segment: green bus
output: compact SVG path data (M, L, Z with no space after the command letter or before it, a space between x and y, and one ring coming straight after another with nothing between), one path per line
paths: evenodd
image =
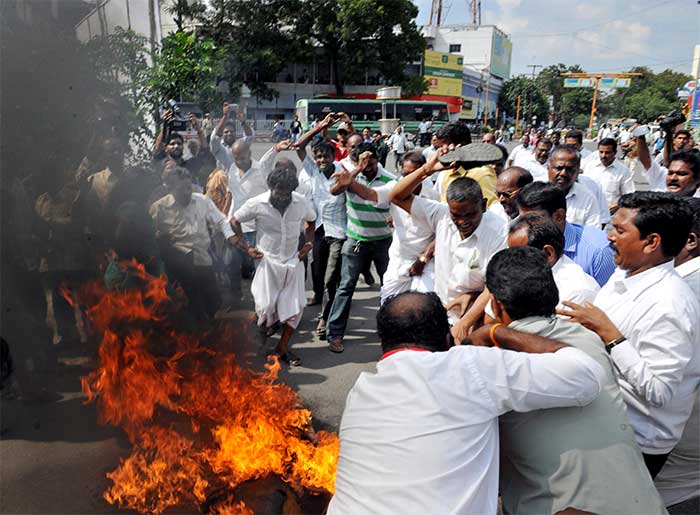
M321 119L331 112L344 112L350 116L356 129L361 130L366 127L373 131L380 129L378 120L382 118L382 101L371 99L347 99L325 98L315 98L311 99L299 99L296 104L296 112L305 132L317 116ZM434 117L433 131L449 122L449 114L447 102L410 100L386 100L386 118L393 118L395 107L396 117L400 119L406 131L410 133L417 133L419 124L428 117Z

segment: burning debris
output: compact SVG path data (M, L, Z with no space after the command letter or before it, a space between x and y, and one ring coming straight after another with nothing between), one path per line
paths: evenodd
M252 507L265 505L259 501L261 489L277 492L287 513L301 513L300 504L304 498L328 499L333 492L339 445L337 435L323 431L315 433L312 428L310 411L302 407L297 396L289 386L275 383L280 367L277 360L268 362L263 373L240 366L233 355L216 350L228 333L217 329L204 338L189 334L177 328L177 299L166 290L168 280L147 275L143 266L134 261L118 265L131 277L132 288L124 290L107 290L97 283L84 287L79 296L97 333L102 335L98 367L81 381L88 401L97 403L100 422L123 427L134 447L133 453L108 475L114 484L103 494L107 502L144 513L161 513L170 506L194 504L211 513L254 513Z

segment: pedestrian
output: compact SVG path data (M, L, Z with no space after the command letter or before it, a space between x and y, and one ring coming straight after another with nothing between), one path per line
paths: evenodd
M388 144L394 155L395 159L395 172L400 173L400 165L403 155L408 149L408 142L402 126L400 124L389 139Z
M302 131L302 126L300 121L298 115L295 115L293 120L290 125L291 139L292 143L295 144L301 135Z
M577 180L580 173L580 156L573 147L560 146L552 154L548 164L548 175L549 181L565 193L567 206L567 222L579 225L586 225L600 228L602 224L597 200L592 193Z
M236 210L231 219L231 223L243 250L251 257L259 260L251 286L259 327L268 331L278 323L282 325L282 332L274 353L290 366L299 366L302 360L289 349L289 343L300 321L306 301L305 294L303 260L313 248L315 212L310 202L295 191L299 185L295 165L289 159L280 159L267 178L269 190L246 201L244 205ZM251 246L243 236L241 223L253 222L259 231L260 237L256 247ZM305 235L304 245L299 249L299 234L303 231Z
M489 261L494 254L506 246L506 227L498 216L486 210L486 201L477 181L466 177L455 179L448 187L446 204L417 196L413 192L424 178L435 172L437 155L420 170L402 178L389 195L390 200L417 220L431 227L435 234L435 290L448 310L456 339L460 341L469 329L480 320L489 298L488 292L484 291L484 274Z
M616 158L617 148L617 142L611 138L607 138L601 140L598 144L598 157L590 159L581 170L584 175L593 179L599 184L605 194L607 206L611 215L615 213L617 209L617 203L620 197L625 194L634 192L635 188L632 174L628 168L620 161Z

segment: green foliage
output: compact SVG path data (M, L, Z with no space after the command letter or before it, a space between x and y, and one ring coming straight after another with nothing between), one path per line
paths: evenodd
M630 88L619 89L601 99L599 110L599 122L602 115L606 118L634 118L644 123L654 121L659 115L665 114L680 105L676 95L676 89L692 78L688 75L670 70L665 70L659 73L655 73L646 67L636 67L629 71L640 73L644 76L632 78Z
M132 31L117 27L112 34L96 37L90 40L81 47L82 61L85 66L84 75L97 83L92 85L92 90L100 98L92 100L98 104L107 102L117 109L118 131L131 139L134 144L132 150L137 158L146 158L149 152L148 148L153 137L151 126L153 109L148 87L148 82L151 71L149 64L150 54L147 49L148 40Z
M211 9L197 18L201 24L200 35L212 40L226 52L221 76L233 85L246 84L255 96L268 99L274 98L278 93L270 88L264 83L276 81L277 76L288 62L301 62L310 61L311 51L306 45L309 22L305 19L312 14L305 11L302 0L211 0Z
M217 47L213 41L197 38L193 32L175 32L163 38L161 51L154 57L147 82L148 93L151 103L154 108L170 99L197 102L207 105L216 94L218 78L222 71L223 51Z
M548 103L542 91L532 79L524 75L519 75L510 79L505 82L500 94L498 102L499 108L506 113L510 117L515 117L517 109L517 97L521 96L521 106L520 115L521 119L526 119L527 124L531 124L531 117L536 114L538 122L546 119L549 108Z
M545 67L536 78L536 83L545 95L552 97L552 114L554 114L555 122L563 121L568 125L581 126L575 122L576 118L590 112L594 90L586 88L564 88L564 79L563 74L569 72L584 72L579 65L568 66L562 63Z
M367 68L372 67L378 70L390 84L412 85L405 73L406 64L420 59L425 48L425 41L415 21L418 14L418 7L409 0L337 0L337 26L330 25L332 32L322 33L324 27L318 27L321 41L331 42L330 51L325 44L324 49L332 58L336 59L346 77L364 73ZM342 95L343 80L336 80L336 90ZM333 38L339 38L339 48L333 43ZM343 79L343 73L338 73L336 79ZM414 86L420 87L420 82L415 82Z

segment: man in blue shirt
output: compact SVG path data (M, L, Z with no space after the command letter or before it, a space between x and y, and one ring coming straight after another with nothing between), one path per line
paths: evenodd
M518 197L518 203L520 214L536 213L548 216L563 231L565 239L564 254L578 264L602 286L604 285L615 270L613 251L608 242L606 232L591 226L583 226L566 222L566 198L564 192L551 183L534 182L523 187Z

